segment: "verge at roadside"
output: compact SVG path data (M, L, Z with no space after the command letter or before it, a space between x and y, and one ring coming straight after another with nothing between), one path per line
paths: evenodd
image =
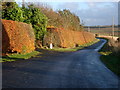
M81 45L77 46L79 47L69 48L58 48L48 49L46 50L53 51L64 52L68 52L77 51L89 46L90 46L100 41L99 39L95 39L94 41Z
M10 54L6 56L2 56L4 57L0 58L0 62L9 62L23 59L28 59L33 57L37 57L38 54L42 54L42 52L34 51L33 52L25 54ZM99 40L100 39L95 39L95 40L86 44L78 46L79 47L71 48L61 48L47 49L42 49L45 50L52 51L65 52L70 52L79 50L94 44L98 42Z
M25 54L10 54L6 56L2 56L4 57L0 58L0 62L8 62L15 61L21 59L28 59L34 57L35 57L39 54L41 54L41 53L37 51L33 51L33 52Z
M102 50L99 50L99 52L101 55L100 60L101 58L101 60L107 67L108 68L113 72L120 77L120 71L119 73L120 67L119 68L120 64L120 59L119 61L120 55L119 56L120 52L120 47L116 47L113 45L111 45L111 40L106 38L102 38L102 39L106 39L107 41L105 45L100 49ZM117 43L114 41L113 40L114 44L119 44Z

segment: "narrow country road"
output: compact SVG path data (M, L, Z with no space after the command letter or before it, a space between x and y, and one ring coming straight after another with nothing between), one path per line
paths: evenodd
M101 41L93 45L82 50L81 50L74 52L55 52L51 51L47 52L48 51L43 51L44 53L43 55L39 55L38 57L27 60L20 60L13 62L6 62L2 64L2 69L3 79L2 84L3 88L118 88L118 82L119 78L104 65L99 59L100 55L97 51L98 51L98 48L102 47L102 46L105 42L106 41L102 39Z

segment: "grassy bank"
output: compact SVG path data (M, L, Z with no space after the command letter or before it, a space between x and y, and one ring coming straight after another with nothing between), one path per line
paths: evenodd
M15 61L21 59L28 59L34 57L39 54L41 53L37 51L33 51L33 52L25 54L13 54L6 56L2 56L4 57L0 58L0 62L5 62L10 61L8 62Z
M120 65L120 60L119 59L120 57L116 56L112 54L108 54L110 55L102 55L100 58L101 60L109 69L120 77L120 71L119 73L120 67L119 68Z
M120 65L120 62L119 57L120 59L119 52L120 51L115 52L114 50L114 46L110 46L109 43L110 42L108 38L107 40L106 38L107 42L99 52L103 55L100 57L100 58L103 63L113 72L117 75L120 76L120 72L117 70L120 70L120 66L119 68ZM118 48L120 48L119 46Z
M94 41L81 45L77 46L79 47L71 48L59 48L47 49L48 50L57 51L61 52L65 52L76 51L84 48L96 43L100 40L99 39L95 39Z

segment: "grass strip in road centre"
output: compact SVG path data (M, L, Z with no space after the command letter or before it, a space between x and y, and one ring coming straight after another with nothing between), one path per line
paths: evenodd
M71 48L59 48L47 49L48 50L54 51L65 52L76 51L84 48L92 45L98 42L99 41L101 41L99 39L95 39L94 41L81 45L77 46L79 47Z
M102 56L100 58L101 60L106 66L108 68L113 72L120 77L120 71L119 73L120 68L119 65L120 67L120 62L119 57L120 59L119 53L114 53L112 50L113 47L110 47L108 44L109 40L105 38L103 38L107 40L107 42L102 48L99 52Z
M19 59L28 59L34 57L39 54L41 53L37 51L33 51L33 52L25 54L13 54L6 56L2 56L4 57L0 58L0 62L5 62L9 61L9 62L18 60Z

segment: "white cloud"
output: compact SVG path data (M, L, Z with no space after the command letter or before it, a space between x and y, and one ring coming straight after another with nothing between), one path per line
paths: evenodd
M96 6L95 2L87 2L88 6L92 8L95 7L96 7Z
M69 9L73 12L78 16L81 17L79 18L85 22L85 25L111 25L112 23L112 18L114 15L115 19L115 24L118 24L118 3L116 2L117 3L113 2L115 3L111 2L86 2L85 4L81 3L74 3L76 2L72 3L68 2L67 3L63 3L57 6L57 8L63 9L67 8L65 9ZM87 9L86 7L85 5L87 5Z
M85 25L111 25L112 23L112 18L114 15L115 19L115 24L118 24L118 8L117 4L119 3L92 3L90 7L89 5L89 9L86 9L82 10L82 9L77 11L76 14L79 15L79 16L83 21L84 19ZM90 4L89 2L88 4Z

